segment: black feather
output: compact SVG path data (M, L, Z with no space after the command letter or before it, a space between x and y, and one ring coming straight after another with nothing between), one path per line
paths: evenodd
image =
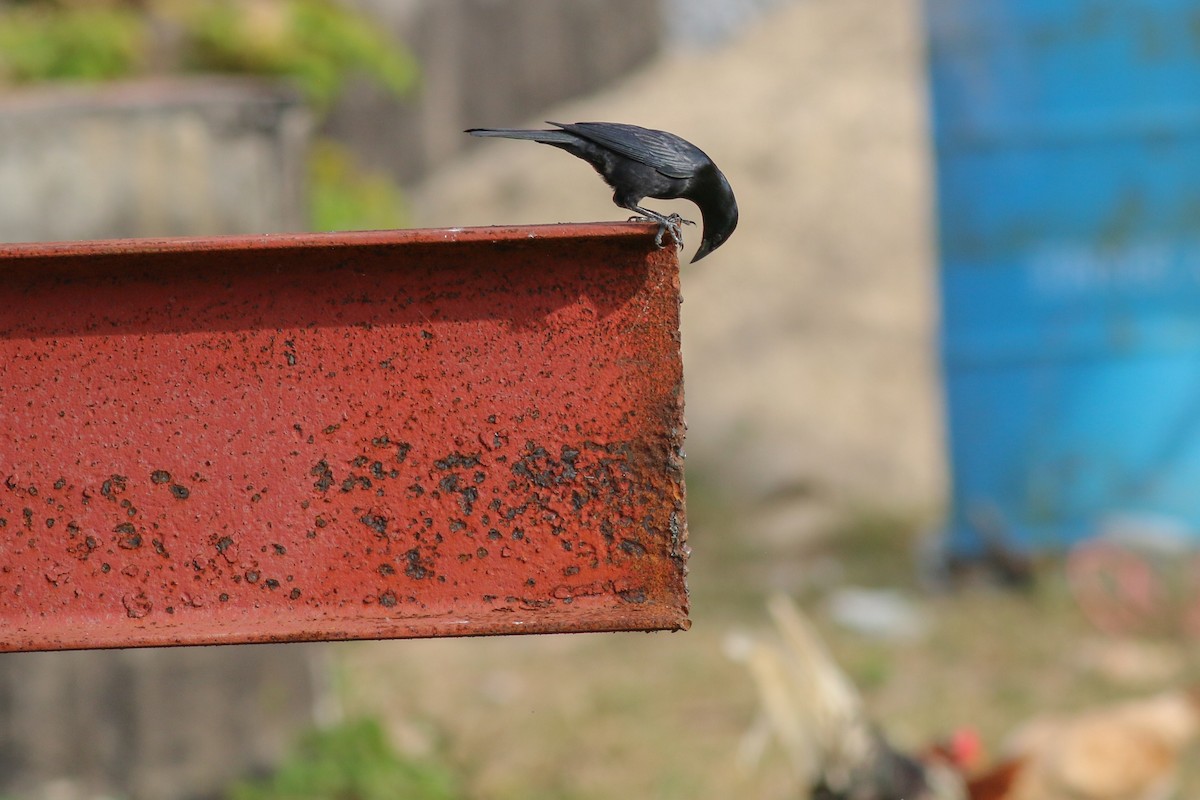
M627 124L598 122L551 123L556 129L543 130L474 128L465 131L474 136L532 140L560 148L588 162L614 190L614 202L619 206L658 222L661 228L656 240L661 244L664 232L681 244L681 221L677 216L669 217L640 206L644 198L672 199L679 198L690 200L700 209L704 225L702 242L692 260L698 261L727 240L737 226L739 209L728 181L708 155L691 143L671 133Z

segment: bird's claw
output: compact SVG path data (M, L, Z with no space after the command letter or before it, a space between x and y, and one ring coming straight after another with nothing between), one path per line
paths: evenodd
M659 226L655 239L655 244L661 250L664 246L664 236L669 233L677 248L681 250L684 244L682 232L682 225L695 225L693 221L682 218L679 214L674 213L660 218L649 217L637 215L630 217L628 221L656 222Z
M664 234L669 233L677 248L682 248L683 244L682 234L679 223L669 222L659 222L659 228L655 237L655 244L660 249L664 248Z
M660 249L664 246L662 240L665 233L669 232L678 249L682 249L684 245L682 230L682 224L694 225L694 222L683 218L678 213L673 213L665 217L665 222L660 220L660 227L656 237L656 244Z

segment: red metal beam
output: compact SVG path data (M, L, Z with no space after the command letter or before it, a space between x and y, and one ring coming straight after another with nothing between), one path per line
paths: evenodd
M687 620L678 262L672 249L655 250L649 225L612 224L97 242L0 246L0 648L20 650L573 631L682 629Z

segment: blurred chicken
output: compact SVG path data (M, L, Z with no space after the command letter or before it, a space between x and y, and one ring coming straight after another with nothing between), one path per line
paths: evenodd
M1011 758L993 771L971 781L968 787L970 800L1165 800L1173 795L1178 764L1189 746L1200 734L1200 687L1190 690L1169 691L1151 697L1097 709L1075 716L1040 717L1021 727L1011 738L1007 748Z
M1013 800L1012 790L1025 765L1024 759L1012 758L997 766L968 779L966 789L969 800Z
M782 646L742 638L732 642L731 655L747 664L759 689L767 724L787 752L799 780L813 800L968 800L961 773L939 759L927 761L899 752L867 718L859 695L829 654L813 629L787 597L775 596L767 606L781 635Z
M1037 717L1019 728L1006 744L1004 760L986 772L976 773L968 761L977 754L977 740L947 740L918 755L899 753L867 718L859 695L834 661L812 627L787 598L775 596L767 606L783 639L780 645L743 638L733 642L730 653L747 665L759 689L767 727L783 746L811 800L1166 800L1174 796L1177 768L1191 744L1200 738L1200 687L1171 691L1074 715Z

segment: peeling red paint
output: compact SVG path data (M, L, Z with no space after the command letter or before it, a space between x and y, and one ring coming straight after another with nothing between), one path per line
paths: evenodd
M0 246L0 650L18 650L569 631L687 628L678 263L674 251L654 249L652 225L615 224L97 242Z

